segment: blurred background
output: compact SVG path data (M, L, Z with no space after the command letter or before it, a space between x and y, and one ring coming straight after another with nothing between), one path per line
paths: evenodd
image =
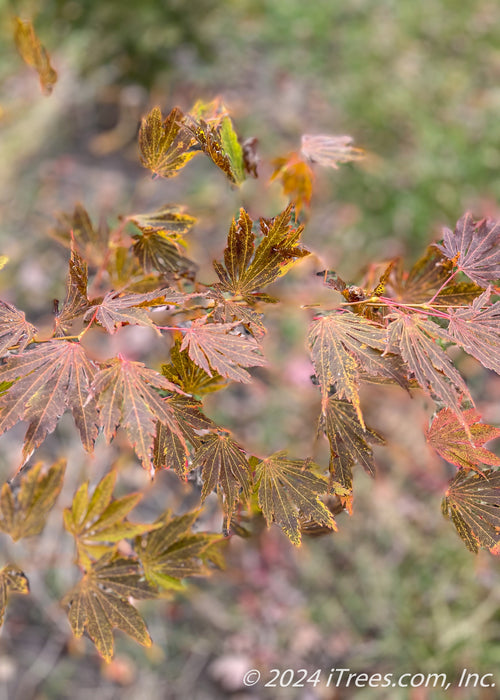
M500 5L494 0L377 0L281 0L143 0L139 3L91 0L0 0L0 253L10 257L0 279L1 299L17 304L37 324L49 319L53 297L63 297L68 253L48 235L57 214L81 202L96 223L103 216L113 225L121 214L149 211L166 202L183 203L200 221L189 235L189 255L200 264L200 280L212 282L211 260L221 255L231 219L243 204L254 217L275 215L287 204L277 183L268 186L271 159L299 148L301 133L350 134L370 157L335 171L318 170L303 243L314 253L270 291L283 299L281 307L267 309L266 355L274 362L273 371L258 373L251 387L236 385L207 400L207 414L230 429L249 452L262 456L286 447L294 458L312 456L326 464L326 447L314 441L319 402L304 344L309 314L298 306L327 299L315 272L329 267L356 284L369 265L403 254L410 263L468 208L478 217L500 215ZM368 423L384 435L390 447L377 448L379 477L373 482L356 468L354 516L340 515L338 534L309 540L297 551L275 527L246 541L233 537L227 548L227 571L194 583L169 602L140 605L156 645L145 651L117 632L117 656L109 667L101 662L88 641L74 642L58 600L76 580L70 541L61 529L60 513L51 518L41 538L14 546L1 538L6 558L25 562L33 595L12 600L0 642L0 700L186 698L296 698L301 699L384 698L424 700L442 697L442 692L423 689L335 689L323 687L245 690L240 683L243 670L281 668L345 668L364 673L448 673L452 681L466 668L474 673L500 673L500 572L490 554L470 555L440 511L440 499L454 471L429 451L423 435L433 404L417 393L413 399L393 388L367 389L363 398ZM221 94L241 136L259 138L260 178L233 191L207 159L196 159L174 180L153 181L139 163L136 142L139 120L152 106L189 108L198 99L209 100ZM189 488L163 473L150 485L132 454L118 444L99 447L93 461L84 456L68 417L36 454L47 461L64 451L70 458L61 505L67 505L80 479L96 480L115 462L121 470L124 491L147 487L149 503L180 509L195 506ZM42 96L35 72L24 65L14 46L11 16L31 19L60 76L51 96ZM466 358L457 359L486 422L500 422L500 381ZM23 431L19 426L0 439L1 477L6 479L16 470ZM449 689L447 698L497 698L494 690ZM125 329L140 358L149 339L136 329ZM208 505L205 527L220 528L220 517Z

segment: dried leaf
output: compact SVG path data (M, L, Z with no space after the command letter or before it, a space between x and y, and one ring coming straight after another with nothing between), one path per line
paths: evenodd
M500 278L500 222L489 219L484 219L478 222L474 221L471 213L467 212L457 223L454 232L449 229L443 229L443 243L437 246L447 257L455 262L459 270L465 273L469 278L482 287L487 287L490 282Z
M261 366L266 364L265 358L260 354L261 348L257 341L251 336L243 336L232 332L238 323L229 324L207 323L205 317L194 319L190 328L186 329L180 350L188 349L190 359L212 377L213 371L224 377L246 383L251 382L251 375L242 367Z
M79 429L82 442L87 451L92 451L97 433L97 414L95 403L89 395L89 387L95 372L95 366L88 358L83 347L78 343L62 340L51 340L9 358L0 369L0 381L15 381L3 397L0 412L0 434L21 420L29 421L23 452L26 461L35 448L45 439L46 435L54 430L59 419L66 409L71 409L76 425Z
M183 125L184 116L181 110L174 108L164 120L160 108L156 106L142 121L139 133L139 144L142 165L157 175L167 178L176 176L183 167L196 155L197 151L193 150L194 140L189 132Z
M489 289L473 301L472 305L457 309L448 308L450 319L448 331L453 340L467 352L478 360L483 366L500 374L500 300L492 304L488 302L492 290Z
M324 404L326 403L330 389L334 385L338 399L345 399L353 405L362 427L365 427L361 412L358 389L359 379L359 367L363 367L366 356L372 361L372 368L382 372L383 360L381 355L375 364L373 349L383 351L386 347L386 330L369 320L349 312L338 312L318 318L310 327L308 339L315 371L321 386Z
M482 474L469 471L460 470L451 483L443 500L442 509L444 515L452 520L460 536L470 550L477 553L479 547L495 549L500 539L500 471L494 470L487 470Z
M207 551L217 542L221 541L221 536L208 533L192 533L191 529L199 514L198 510L175 517L168 512L155 523L155 529L140 539L136 549L144 570L146 578L151 584L156 585L161 589L174 590L184 587L180 579L190 576L207 576L210 572L206 565Z
M311 469L314 465L310 460L291 460L287 458L285 451L280 451L261 461L255 465L255 480L258 490L258 502L268 525L275 521L282 528L289 539L296 545L301 545L301 516L305 516L336 531L337 527L331 513L318 496L327 492L328 484L326 479L313 473Z
M71 508L66 508L63 513L66 530L72 534L76 543L78 564L86 570L90 568L92 560L98 559L108 552L116 550L117 543L124 539L132 538L149 531L154 526L150 524L132 523L126 520L127 515L137 504L142 497L141 493L134 493L118 499L111 499L116 480L117 472L113 470L106 475L95 488L91 499L88 492L89 482L83 483L75 494Z
M159 421L183 439L172 408L166 399L159 394L158 390L177 392L178 388L157 372L146 367L143 363L131 361L119 356L106 363L96 376L92 385L92 393L97 395L101 422L107 442L111 442L119 425L124 428L132 444L145 469L151 469L152 452L157 423Z
M255 247L255 236L253 232L253 222L242 207L238 221L233 220L228 236L227 246L224 252L224 265L215 261L214 266L220 281L217 288L235 295L240 295L249 303L253 303L252 295L263 287L273 282L279 277L285 274L296 260L309 254L308 251L298 246L303 227L293 228L290 224L293 207L289 206L279 215L271 219L261 219L260 224L262 239L257 247Z
M36 334L37 329L31 324L26 321L24 312L20 311L12 305L0 300L0 356L5 355L8 350L16 345L21 352L29 344Z
M66 464L65 460L60 460L44 471L42 463L38 463L25 472L21 472L21 476L11 483L7 482L3 485L0 495L0 530L10 535L15 542L21 538L39 534L43 529L49 512L52 508L62 487Z
M452 338L445 331L432 321L417 314L398 314L389 327L389 340L388 349L392 352L399 352L420 385L424 390L435 396L461 416L461 405L463 397L472 401L466 384L451 362L450 358L440 346L437 341L452 342Z
M357 148L352 145L353 141L352 137L346 135L340 136L303 134L301 141L301 154L307 160L325 167L331 167L338 170L338 165L349 162L362 159L365 155L363 149Z
M192 468L202 467L203 488L201 497L202 501L215 489L220 488L224 495L224 512L228 523L240 497L244 500L249 500L251 477L249 466L243 450L229 435L221 432L214 432L203 437L193 459Z
M49 55L45 48L40 42L36 34L31 21L25 20L15 17L14 39L18 50L25 63L34 68L38 74L43 94L50 95L57 80L57 73L51 65Z
M13 564L9 564L0 569L0 626L3 624L6 607L10 593L29 594L29 582L23 571Z
M428 442L438 453L442 457L449 462L465 469L472 469L477 471L483 465L500 466L500 458L482 446L486 443L500 436L500 429L479 422L481 417L474 409L464 411L460 420L451 410L444 408L436 415L426 435ZM468 426L468 433L464 428L464 424Z
M144 578L139 562L110 553L104 556L91 567L76 586L63 598L63 605L68 606L68 618L74 635L79 639L85 630L99 653L108 663L114 654L114 647L112 630L117 627L145 647L151 646L152 642L144 622L135 608L128 602L130 597L138 599L155 597L157 593Z

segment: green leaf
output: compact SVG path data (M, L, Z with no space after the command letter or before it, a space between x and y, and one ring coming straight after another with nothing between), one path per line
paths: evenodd
M59 460L44 471L42 463L38 463L10 483L4 483L0 495L0 530L10 535L14 541L30 536L37 535L43 530L48 514L54 505L62 487L66 464L65 460Z
M8 598L10 593L29 594L29 583L27 578L23 571L13 564L9 564L0 569L0 627L3 623Z
M241 184L245 179L245 172L242 147L239 142L238 137L234 130L232 122L230 118L226 116L222 120L220 126L220 135L222 147L229 159L232 173L236 184Z

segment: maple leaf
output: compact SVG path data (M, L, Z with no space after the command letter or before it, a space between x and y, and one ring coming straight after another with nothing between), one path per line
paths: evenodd
M487 287L491 281L499 279L500 259L500 222L489 219L484 219L478 222L473 221L472 213L468 212L457 222L454 232L447 228L443 229L443 243L437 246L447 257L455 262L459 270L465 273L469 278L482 287Z
M152 584L157 585L160 589L173 590L184 588L181 579L190 576L204 576L210 572L205 563L207 552L217 542L221 541L221 536L208 533L192 533L191 529L200 512L194 511L173 518L168 511L155 524L155 529L138 540L136 551L144 569L146 579Z
M170 363L162 366L162 373L167 379L175 384L186 393L201 396L218 390L227 385L227 380L223 379L219 374L215 373L209 374L191 359L187 350L181 350L181 340L176 338L175 342L170 351Z
M202 473L203 487L201 497L203 502L212 491L220 486L224 496L224 512L228 523L241 494L242 500L249 500L251 476L248 462L242 449L228 434L218 431L202 437L199 446L196 451L191 465L192 469L202 466Z
M196 222L196 218L186 213L185 212L185 207L173 204L165 204L157 210L151 213L137 214L127 215L126 220L132 222L142 231L159 231L177 236L182 236L189 231Z
M338 399L345 399L353 405L362 427L365 427L361 412L358 389L359 379L359 367L363 365L366 357L371 363L371 367L381 374L384 366L382 355L378 356L376 361L372 349L383 351L386 347L386 333L385 329L369 320L349 312L339 312L321 317L314 321L309 330L308 340L312 359L316 374L320 383L324 403L326 403L330 389L334 384ZM388 371L393 374L389 367Z
M183 125L184 115L180 109L174 107L164 120L160 108L156 107L142 120L139 135L139 144L142 165L155 174L165 178L176 176L183 167L196 155L197 151L193 150L194 140L189 132Z
M206 317L195 319L190 327L185 330L180 350L188 349L190 359L211 376L214 371L223 377L246 383L251 382L251 375L242 367L261 366L267 363L266 359L260 354L261 348L257 341L252 337L231 333L238 323L225 324L211 323L206 323Z
M20 352L29 344L35 335L37 329L31 324L26 321L25 314L12 305L0 300L0 356L5 354L7 350L17 345Z
M375 467L372 449L368 443L384 444L384 440L372 429L362 427L357 416L354 406L350 403L332 396L328 398L322 419L322 427L330 443L332 455L333 477L344 486L350 487L348 483L344 483L341 476L345 470L344 464L348 461L352 464L358 462L370 476L375 476Z
M64 460L60 460L44 471L42 463L38 463L29 469L27 473L21 472L21 476L13 482L14 486L8 482L4 483L0 495L0 530L10 535L15 542L21 538L39 534L43 529L49 512L52 508L62 487L66 463Z
M396 318L390 323L389 334L388 351L399 352L420 385L424 390L434 395L446 405L452 408L457 414L461 415L460 408L463 396L472 402L467 386L448 356L436 341L453 342L452 338L447 332L432 321L415 314L397 314Z
M68 618L74 635L79 639L85 630L102 657L109 662L113 656L114 648L112 629L117 627L142 645L148 647L152 642L143 619L133 605L128 602L130 597L141 599L155 597L157 593L144 578L144 574L138 562L130 558L121 557L115 553L108 553L93 564L80 581L63 599L63 605L68 607Z
M140 235L133 236L134 241L133 250L138 259L141 266L146 273L157 271L165 275L178 274L182 274L186 272L196 270L196 265L189 259L181 254L179 247L176 242L172 241L170 235L161 231L148 231Z
M266 329L262 321L263 315L249 305L242 302L224 298L218 290L214 290L213 294L216 302L216 306L211 315L215 321L221 323L230 323L236 321L240 324L243 324L255 338L260 338L265 335ZM271 303L275 300L268 298L265 300ZM262 300L264 295L259 295L259 301Z
M201 149L226 176L234 184L239 185L245 178L243 159L243 153L237 137L234 131L231 119L226 115L220 120L208 122L202 117L196 118L192 115L187 115L185 126Z
M301 153L303 157L313 163L316 163L324 167L331 167L338 170L338 165L361 159L365 157L364 150L353 146L353 137L346 135L339 136L303 134L301 140Z
M288 460L286 451L280 451L261 461L252 460L252 466L255 466L255 481L258 491L258 502L268 526L274 521L281 527L293 544L299 545L301 541L301 516L305 516L336 531L337 527L331 513L318 496L327 492L328 482L324 477L316 475L311 468L315 466L310 460Z
M153 464L156 469L172 467L181 478L185 477L188 471L188 460L190 453L185 440L195 446L199 445L199 434L215 428L214 423L201 412L202 404L191 397L173 395L166 399L172 411L184 439L182 439L168 427L160 423L158 424L153 451Z
M81 316L87 311L90 305L87 295L88 272L87 265L81 256L74 250L72 250L69 265L69 272L66 284L66 294L64 302L61 308L56 313L54 334L58 336L65 334L73 321Z
M141 499L143 494L136 493L125 496L119 499L111 499L117 476L117 472L113 470L106 475L95 488L91 498L88 493L89 481L85 482L80 486L73 499L71 508L66 508L63 512L65 529L72 534L76 541L78 563L85 569L90 568L92 560L98 559L111 550L115 550L117 543L124 539L133 538L148 531L152 528L152 524L134 523L129 522L125 518Z
M479 422L481 417L473 408L463 412L461 420L451 410L444 408L436 415L426 433L426 437L429 443L438 453L442 457L449 462L459 467L477 470L481 465L500 466L500 458L483 447L484 444L500 436L500 429ZM464 428L464 424L468 425L468 434Z
M85 320L94 319L100 323L108 333L113 334L122 324L129 324L145 326L156 328L148 314L147 307L168 304L178 304L185 300L185 295L170 288L164 288L141 294L133 293L122 293L114 291L108 292L102 300L95 300L85 315Z
M34 68L38 74L42 91L46 95L50 95L57 80L57 73L51 65L49 55L37 36L33 26L29 20L25 20L15 17L14 39L18 50L25 63Z
M42 343L36 347L10 357L4 365L0 367L0 381L15 381L3 397L0 412L0 434L22 420L29 421L23 451L25 462L36 447L44 440L46 435L54 430L58 420L67 408L71 409L76 425L79 429L82 442L87 451L92 451L97 433L97 414L95 403L89 395L89 387L95 372L95 366L88 358L83 347L78 343L62 340L54 340Z
M445 516L451 519L463 541L471 552L477 553L479 547L496 550L500 537L500 471L494 470L487 470L482 474L470 471L460 470L451 483L442 502L442 511Z
M0 570L0 627L3 623L8 598L10 593L29 594L29 582L24 572L15 565L8 564Z
M145 468L151 468L151 453L158 420L183 439L172 408L164 397L159 394L158 390L173 392L180 390L157 371L147 368L143 363L127 360L120 356L107 362L96 375L91 388L92 394L98 395L98 401L101 425L108 443L112 440L119 425L124 428L132 445Z
M108 253L110 231L105 221L101 220L98 227L94 227L86 210L81 204L77 204L72 214L62 213L58 215L59 226L50 231L52 236L65 246L71 248L75 247L84 259L91 265L98 268L102 266Z
M217 285L218 289L242 296L247 302L252 302L252 294L284 275L296 260L309 254L310 252L298 246L303 227L293 228L290 224L293 209L289 205L282 213L271 219L260 219L260 226L262 237L259 245L255 248L255 235L253 231L253 223L246 211L242 208L237 222L233 219L228 236L227 246L224 252L224 265L218 262L213 263L220 281Z
M282 157L273 159L272 164L274 168L270 181L277 180L281 183L284 195L288 196L298 212L309 208L312 196L314 174L310 166L296 153L292 153L287 157Z
M467 352L478 360L483 366L500 374L500 301L488 305L491 289L489 289L473 301L472 305L457 309L448 308L450 319L448 331L453 340Z

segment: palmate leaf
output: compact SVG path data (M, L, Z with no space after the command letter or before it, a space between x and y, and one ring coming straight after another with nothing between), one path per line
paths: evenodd
M286 157L282 157L273 159L272 163L274 170L270 181L277 180L281 183L283 190L283 194L288 197L295 207L298 212L309 208L312 197L314 174L309 164L297 153L293 153Z
M232 332L239 323L223 324L206 322L206 316L194 320L191 326L185 330L181 347L181 351L187 349L189 356L193 362L202 368L211 377L214 371L223 377L246 383L251 382L251 376L243 367L262 366L268 363L261 353L261 347L253 337L245 336Z
M156 469L167 468L173 468L180 477L184 478L189 471L188 460L190 453L186 441L195 446L199 445L200 434L215 428L214 423L203 414L201 403L190 397L173 395L166 400L172 410L182 435L183 439L168 427L158 422L153 451L153 464Z
M83 444L87 451L92 451L98 430L97 412L95 402L89 394L89 387L97 368L87 357L84 349L80 344L64 340L51 340L9 358L0 369L0 382L15 381L3 397L0 410L0 434L22 420L29 421L23 451L25 460L56 426L58 420L68 407L71 410Z
M200 439L200 444L195 453L192 463L192 469L202 467L202 473L203 487L201 497L203 501L215 489L221 488L224 497L223 507L228 525L239 498L248 501L250 494L251 473L247 459L243 450L227 433L220 431L215 431Z
M364 150L353 146L353 137L346 135L303 134L301 140L301 153L303 157L313 163L316 163L324 167L331 167L338 170L338 165L358 160L364 158L365 154Z
M177 236L182 236L188 232L196 222L196 218L190 215L185 212L185 207L173 204L166 204L159 209L151 213L136 214L128 215L125 220L132 222L143 232L159 231Z
M173 518L168 511L155 524L155 529L137 540L136 551L144 570L146 579L152 584L166 590L174 590L183 588L182 579L189 576L207 576L211 571L206 565L207 556L214 544L221 541L221 536L209 533L192 533L191 529L200 512L194 511Z
M473 281L483 287L487 287L489 283L500 278L500 222L489 219L484 219L479 222L474 221L471 213L467 212L457 223L454 231L444 228L443 233L443 243L437 246L447 257L455 262L459 270L463 272Z
M87 295L88 274L87 265L81 256L73 248L69 264L69 272L66 284L66 295L62 307L57 310L54 327L54 334L57 336L64 336L73 321L82 316L88 309L90 305Z
M213 296L216 302L216 306L211 315L216 322L225 323L237 322L245 326L256 339L262 338L266 332L262 319L264 315L251 306L243 302L230 299L225 299L222 293L217 290L213 290ZM264 300L271 304L274 300L269 297L264 298L264 295L259 295L259 301Z
M482 474L460 470L449 486L442 504L442 511L444 515L452 520L461 538L472 552L477 553L479 547L491 549L496 554L500 535L500 471L494 470L487 470Z
M331 513L318 496L327 492L328 484L326 479L315 474L311 469L315 465L309 460L289 460L285 451L280 451L261 461L252 458L252 464L255 468L255 483L258 490L258 502L268 526L274 521L281 527L293 544L299 545L301 541L301 515L311 519L336 531L337 527Z
M224 264L214 261L214 266L220 281L217 285L218 290L241 296L249 303L253 303L252 295L285 274L296 260L309 254L308 250L298 247L303 226L295 228L290 224L293 209L290 205L279 215L271 219L261 219L260 224L262 239L256 248L252 221L244 209L242 208L237 222L233 219L228 236L227 246L224 252Z
M179 172L198 152L192 149L196 141L183 124L184 116L181 110L174 108L164 120L160 108L156 106L142 121L139 133L139 145L142 165L157 175L167 178L176 176Z
M482 446L491 440L500 437L500 429L479 422L481 417L473 408L463 412L461 420L451 410L444 408L436 415L426 435L427 441L438 453L442 457L449 462L459 467L476 470L481 469L483 465L500 466L500 458ZM469 435L464 428L465 423L468 427Z
M130 558L125 558L110 552L93 564L80 581L63 599L63 605L68 606L68 618L74 635L78 638L86 631L102 657L109 663L114 653L113 628L118 628L144 646L149 647L152 643L143 619L129 601L130 597L140 599L156 597L157 591L145 579L140 563Z
M181 340L177 338L170 352L170 363L162 366L162 373L167 379L175 384L186 393L198 396L202 396L220 389L227 385L227 381L216 373L209 374L191 359L187 350L180 351L181 344Z
M156 328L148 313L148 308L152 306L158 306L166 304L181 304L185 299L185 295L170 288L164 288L141 294L135 293L122 293L114 291L108 292L102 300L95 300L85 315L85 320L94 319L103 326L108 333L113 334L122 324L128 324L145 326Z
M370 428L363 429L352 404L346 401L337 399L333 396L328 398L322 418L321 425L329 441L331 450L331 472L333 479L346 488L352 487L351 479L346 479L344 475L348 474L353 463L359 463L370 476L375 476L375 467L372 450L369 443L384 444L383 438Z
M9 564L0 569L0 627L3 623L6 607L10 593L29 594L29 583L27 578L23 571L13 564Z
M337 312L319 318L310 326L308 338L313 363L321 388L324 406L328 399L330 388L334 385L338 399L345 399L353 405L362 427L364 428L364 421L361 413L358 389L359 381L359 369L365 365L365 357L379 375L384 371L384 363L382 353L376 356L373 350L383 351L386 347L386 330L368 319L349 312ZM387 363L387 370L392 375L392 365Z
M24 312L20 311L12 305L0 300L0 356L4 355L7 350L17 345L20 352L27 346L36 334L36 328L31 324L26 321Z
M60 460L44 471L42 463L36 464L11 483L8 482L4 484L0 493L0 530L10 535L14 541L22 538L39 534L44 527L48 514L56 501L62 487L66 463L64 460Z
M500 374L500 300L492 304L488 302L492 290L488 290L473 301L472 305L457 309L448 309L450 320L448 331L453 340L467 352L478 360L483 366Z
M51 65L49 55L37 36L32 23L28 20L22 20L16 16L15 21L14 39L18 50L25 63L34 68L38 74L42 91L46 95L50 95L57 80L57 73Z
M434 322L417 314L408 314L398 313L389 326L389 338L388 349L392 352L399 352L422 389L434 395L448 407L452 408L457 414L461 415L460 406L464 397L472 402L467 386L448 356L437 341L453 342L451 336Z
M134 241L133 250L144 272L148 274L154 271L160 272L164 275L170 275L183 274L189 271L194 271L196 268L196 264L182 254L177 243L171 240L171 235L162 231L155 231L146 231L141 235L133 236Z
M158 389L175 393L179 389L159 373L146 367L143 363L128 360L120 356L105 363L94 379L91 389L92 394L98 395L98 402L100 414L100 420L107 442L112 440L119 425L123 427L144 468L151 469L151 461L154 438L158 420L179 436L183 440L182 434L175 418L174 411L166 399L159 394Z
M81 204L77 204L72 214L61 213L58 217L60 225L50 231L51 235L68 248L76 247L77 252L92 266L99 267L104 263L108 251L110 230L103 219L98 226L94 227L86 210Z
M106 475L96 486L90 498L88 490L89 482L82 483L74 497L71 508L66 508L63 512L65 529L75 537L78 564L86 570L90 568L92 560L98 559L111 550L116 550L117 543L124 539L133 538L150 530L154 525L141 523L132 523L126 520L127 515L137 504L142 497L141 493L130 494L119 499L113 499L112 495L116 481L117 472L113 470Z
M233 184L238 185L245 179L243 160L243 153L236 134L233 127L231 119L227 116L209 122L201 117L196 118L191 115L187 115L185 123L186 128L201 149L226 176Z

